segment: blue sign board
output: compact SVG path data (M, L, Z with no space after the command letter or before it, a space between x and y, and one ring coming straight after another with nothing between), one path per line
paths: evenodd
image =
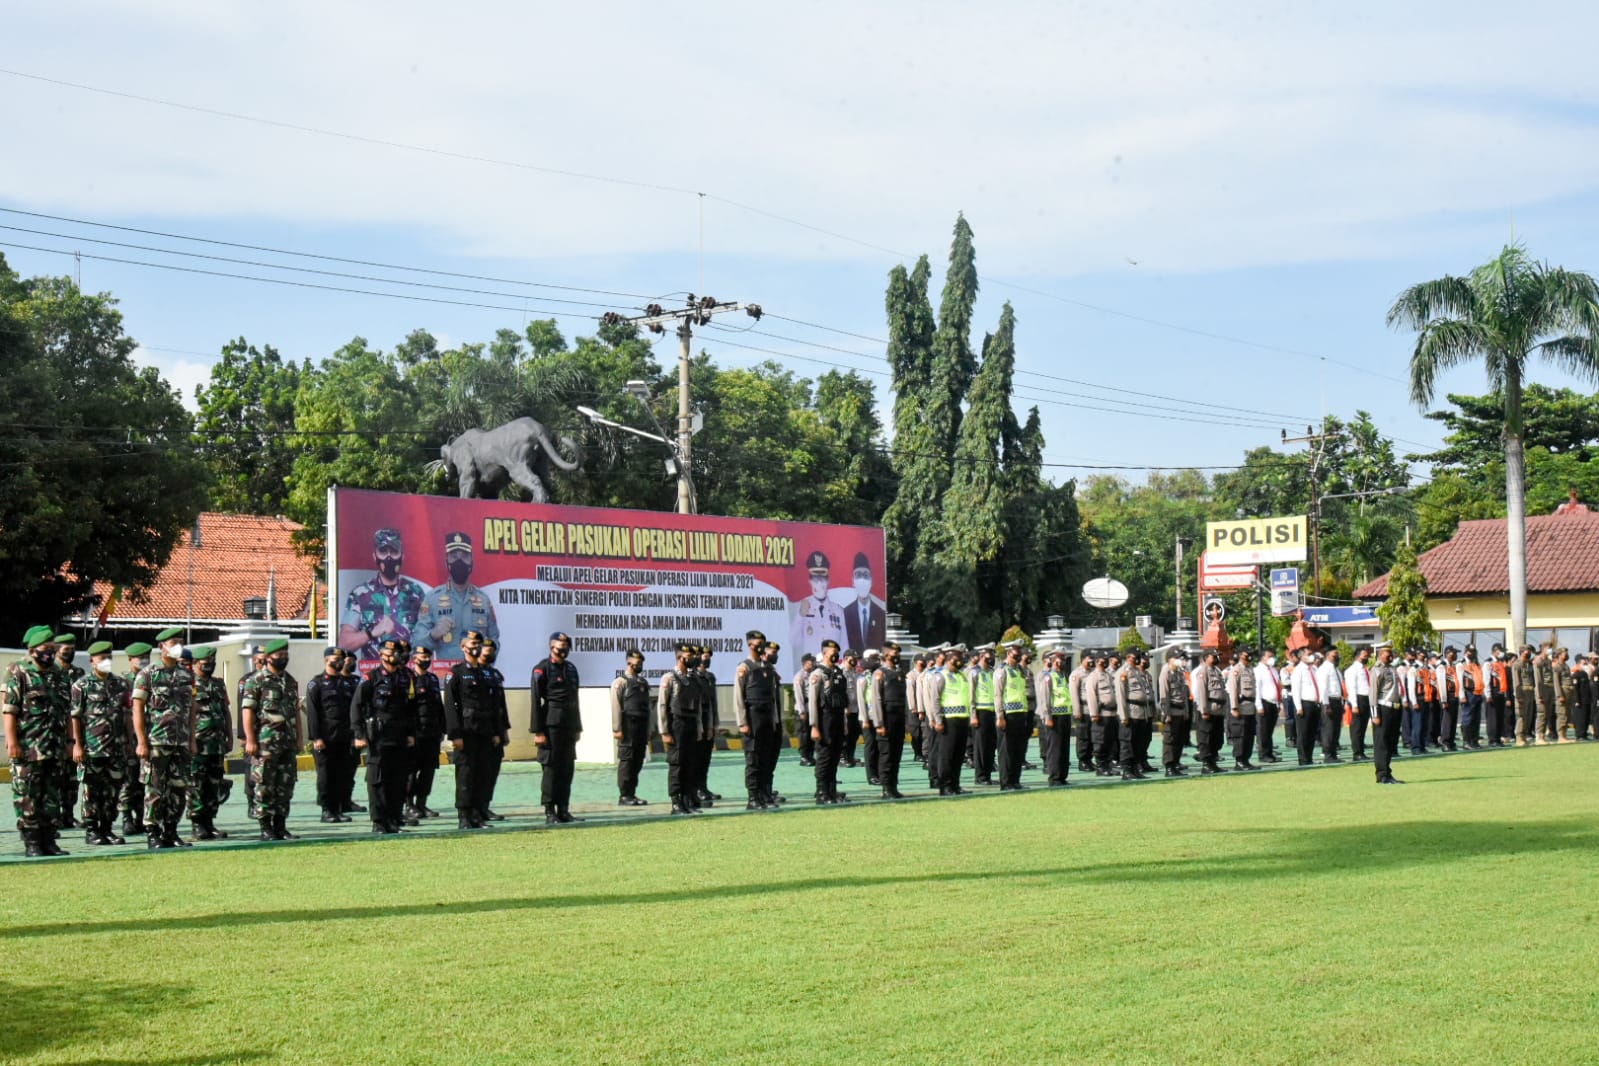
M1327 607L1304 607L1302 618L1307 624L1318 626L1349 626L1362 625L1370 627L1379 627L1379 622L1372 606L1345 606Z

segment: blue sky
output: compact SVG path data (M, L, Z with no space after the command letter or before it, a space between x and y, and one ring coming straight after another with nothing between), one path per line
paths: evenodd
M724 365L766 358L731 342L776 350L805 375L834 363L880 372L885 274L904 254L930 253L941 271L957 209L973 224L983 280L979 332L1009 299L1018 313L1018 408L1040 404L1056 478L1086 473L1085 465L1224 465L1321 415L1367 408L1404 449L1436 443L1437 429L1409 404L1402 378L1412 339L1383 326L1385 308L1404 285L1483 262L1514 233L1541 259L1599 272L1599 71L1590 59L1599 13L1578 4L945 4L702 5L670 16L656 5L384 4L42 4L9 13L0 59L7 164L0 168L0 207L301 251L642 295L696 290L860 337L769 319L749 335L707 331L700 339ZM634 310L642 300L431 278L526 297L442 296L527 309L464 308L215 278L84 258L84 287L116 294L142 352L191 398L221 343L239 334L297 357L322 357L356 334L385 347L421 326L449 342L483 340L566 297ZM96 245L88 237L312 266L308 262L0 214L0 222L67 236L0 231L0 241L314 282L311 276ZM337 138L74 88L59 82L527 166L500 165ZM21 272L71 272L70 258L0 245ZM1128 395L1094 385L1177 397L1151 418L1127 413ZM1441 391L1483 391L1479 369L1448 375ZM569 339L603 308L562 307ZM388 284L321 278L328 284L416 292Z

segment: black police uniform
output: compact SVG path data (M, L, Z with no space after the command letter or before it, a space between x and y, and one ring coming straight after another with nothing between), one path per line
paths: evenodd
M886 663L878 667L873 683L874 700L880 697L881 705L877 710L883 725L884 735L876 740L878 761L876 775L884 794L897 799L900 769L905 741L908 711L907 690L907 671L901 666L891 666Z
M670 735L673 741L667 751L668 767L668 790L674 814L689 814L698 806L693 790L694 766L699 750L698 736L701 720L697 687L692 680L693 670L674 670L661 678L659 728L663 736Z
M307 737L312 743L316 774L317 802L324 815L345 821L344 812L352 800L357 762L350 712L351 706L358 684L357 679L343 674L330 675L325 672L307 682L304 700L307 725ZM321 740L323 750L315 750L315 742Z
M816 802L835 802L840 798L837 786L837 771L845 740L849 701L847 687L851 682L841 666L822 666L816 668L812 676L815 682L812 726L821 733L816 748Z
M454 753L457 814L462 828L483 828L483 812L487 810L492 796L492 780L489 775L490 757L495 747L493 739L504 734L510 728L504 690L483 665L462 662L455 665L444 687L446 736L453 742L460 739L462 747Z
M417 734L416 675L403 666L393 671L381 668L374 670L357 686L350 717L354 739L366 741L366 778L369 812L374 832L397 833L402 823L405 792L411 766L410 748Z
M427 804L439 764L439 750L445 731L442 681L431 669L416 676L418 719L416 741L406 788L406 798L409 805L419 816L437 816L437 812L429 809Z
M624 674L619 680L621 685L619 696L620 709L619 730L622 735L618 744L618 758L617 779L619 796L625 799L636 799L641 768L649 753L650 721L650 685L648 679L641 675Z
M774 665L755 659L746 659L739 667L736 678L750 731L745 744L745 785L749 801L759 803L773 803L773 781L782 732L779 699L781 682Z
M531 733L545 735L547 742L540 755L544 767L541 794L547 817L552 815L563 821L572 820L569 810L578 735L581 731L578 670L569 662L554 663L546 657L533 668L531 679L532 712Z

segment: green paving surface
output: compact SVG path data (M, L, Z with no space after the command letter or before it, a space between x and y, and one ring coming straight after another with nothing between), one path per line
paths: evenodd
M657 750L642 769L638 793L650 806L619 809L614 766L580 765L574 778L572 811L588 824L626 823L668 817L666 758ZM547 831L540 794L542 771L535 762L505 763L496 791L493 809L507 817L494 831L533 828ZM315 773L300 771L288 828L306 842L377 838L364 814L352 814L352 823L321 824L315 801ZM81 829L62 833L61 844L70 856L53 859L23 859L21 843L13 826L0 832L0 865L10 862L68 862L86 858L109 858L147 852L143 837L131 838L125 846L86 846ZM743 781L744 757L741 751L717 751L709 775L711 790L725 799L698 817L748 814ZM242 780L235 776L232 796L217 819L218 828L231 834L227 840L196 844L196 850L247 847L283 847L284 843L264 843L257 838L258 827L246 817ZM809 808L814 790L814 770L799 765L796 749L781 753L774 786L793 808ZM429 806L441 813L405 834L458 833L454 809L454 772L451 766L439 768ZM1076 771L1075 747L1068 791L1090 788L1127 788L1185 784L1155 775L1143 783L1097 778ZM899 788L907 800L938 800L906 745ZM880 803L878 787L867 786L865 766L839 769L840 786L853 802ZM1279 765L1263 766L1259 773L1280 773L1322 769L1297 767L1290 752ZM976 795L998 793L996 786L976 786L966 768L961 784ZM1021 780L1026 787L1046 788L1043 771L1026 771ZM357 771L355 799L365 804L364 769ZM1196 778L1198 767L1191 748L1183 763ZM1160 764L1160 744L1158 735L1151 749L1151 761ZM1036 737L1029 744L1029 759L1039 763ZM1370 762L1359 764L1359 774L1374 777ZM1487 757L1491 752L1459 753L1449 757ZM1282 755L1284 747L1279 731L1276 747ZM1396 769L1414 758L1395 759ZM1223 757L1222 766L1231 766L1230 757ZM184 835L192 833L185 818ZM1446 757L1431 753L1421 759Z

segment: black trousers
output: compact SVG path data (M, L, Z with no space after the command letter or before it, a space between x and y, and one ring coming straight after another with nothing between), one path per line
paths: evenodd
M855 762L857 749L862 733L862 729L857 714L853 711L847 711L839 760L840 764Z
M971 736L973 756L974 781L978 784L991 784L996 766L997 730L995 712L991 710L977 710L975 723L971 728Z
M775 708L750 708L747 719L750 731L743 741L745 765L745 786L748 796L751 800L762 798L770 793L781 733L781 721Z
M1038 734L1040 761L1047 768L1051 756L1050 754L1055 738L1051 730L1052 723L1048 714L1043 712L1038 712L1036 726Z
M1045 719L1046 723L1040 732L1040 743L1048 784L1059 785L1066 783L1069 775L1070 759L1071 729L1072 720L1069 714L1054 714Z
M1402 711L1398 708L1386 708L1378 706L1373 727L1374 753L1376 779L1380 781L1391 775L1391 764L1393 755L1400 741L1402 717Z
M697 713L683 715L673 715L670 720L672 743L667 748L668 776L668 793L674 805L693 806L695 771L695 764L700 747L699 740L700 721Z
M321 751L312 750L316 774L317 805L325 812L342 813L352 796L358 758L352 740L325 741Z
M1236 717L1229 716L1227 728L1232 744L1232 753L1235 764L1248 764L1253 751L1258 725L1256 715L1241 714Z
M702 717L700 724L699 747L695 763L696 776L694 786L696 793L709 793L708 774L716 747L716 725Z
M1442 702L1440 708L1438 732L1437 736L1440 744L1446 748L1452 750L1456 747L1456 727L1460 704L1457 698L1451 698Z
M1179 766L1184 751L1189 741L1190 725L1187 711L1178 710L1165 716L1164 721L1163 754L1163 766L1169 769Z
M868 781L879 778L880 757L879 752L879 740L874 727L867 725L860 725L861 735L864 740L861 757L867 770Z
M1153 720L1147 716L1152 713L1152 708L1144 706L1146 717L1132 719L1131 724L1132 758L1135 763L1141 766L1149 762L1149 751L1153 735Z
M906 733L905 712L889 710L884 715L884 736L874 738L877 758L876 775L883 790L897 791Z
M377 827L398 829L401 824L411 760L411 748L402 745L380 744L366 747L366 781L369 815L372 824Z
M795 728L797 736L797 750L802 761L814 761L815 755L815 742L811 736L810 730L811 726L808 716L801 714L796 714L795 721Z
M1259 706L1257 717L1257 757L1264 762L1274 756L1273 737L1277 726L1280 708L1276 703L1262 702Z
M1283 712L1284 742L1292 749L1297 750L1298 723L1296 709L1289 703L1285 702Z
M1096 770L1108 771L1114 763L1119 762L1119 737L1120 723L1115 715L1102 715L1092 719L1092 741Z
M649 713L622 714L620 723L622 736L618 742L617 784L619 797L636 797L641 768L649 753L650 724Z
M1299 713L1296 721L1298 761L1300 765L1308 765L1312 763L1314 750L1322 716L1322 705L1316 702L1306 701L1298 706Z
M1329 696L1324 705L1321 720L1321 744L1324 760L1338 758L1342 729L1343 700Z
M419 811L425 807L430 796L439 764L439 752L442 734L432 733L418 736L416 744L412 751L411 767L406 792L410 805Z
M1485 730L1489 743L1500 744L1504 736L1507 716L1506 697L1501 693L1489 695L1484 703Z
M456 807L459 814L474 815L488 808L492 793L492 780L489 775L490 758L498 750L489 734L467 734L462 737L463 747L452 754L455 767Z
M569 809L571 789L575 768L575 757L577 738L576 730L563 726L546 726L547 743L543 765L543 777L541 785L541 799L546 808L553 807L558 811L565 812ZM497 775L497 760L492 771Z
M1093 736L1093 722L1085 713L1074 717L1073 722L1076 738L1079 769L1090 773L1094 769L1093 756L1095 746Z
M1358 760L1365 756L1367 731L1371 715L1370 696L1356 696L1356 707L1351 716L1350 735L1352 756Z
M1199 756L1205 766L1214 766L1217 761L1226 725L1225 720L1226 716L1222 714L1200 715L1196 739Z
M942 752L944 741L944 734L937 732L930 722L927 722L924 746L925 763L928 775L929 787L933 789L939 789L942 770Z
M940 759L939 788L943 791L958 789L967 742L971 730L969 719L946 717L944 721L945 731L938 743Z
M816 727L820 735L816 743L816 766L815 770L816 796L821 799L834 799L838 796L837 771L847 732L847 712L843 709L824 709L818 713Z
M504 762L505 746L502 739L502 744L497 746L491 746L485 768L486 779L484 809L488 809L497 787L497 783Z
M1005 728L999 738L998 769L999 783L1002 788L1018 786L1030 737L1032 714L1022 711L1013 713L1007 712L1004 717Z

